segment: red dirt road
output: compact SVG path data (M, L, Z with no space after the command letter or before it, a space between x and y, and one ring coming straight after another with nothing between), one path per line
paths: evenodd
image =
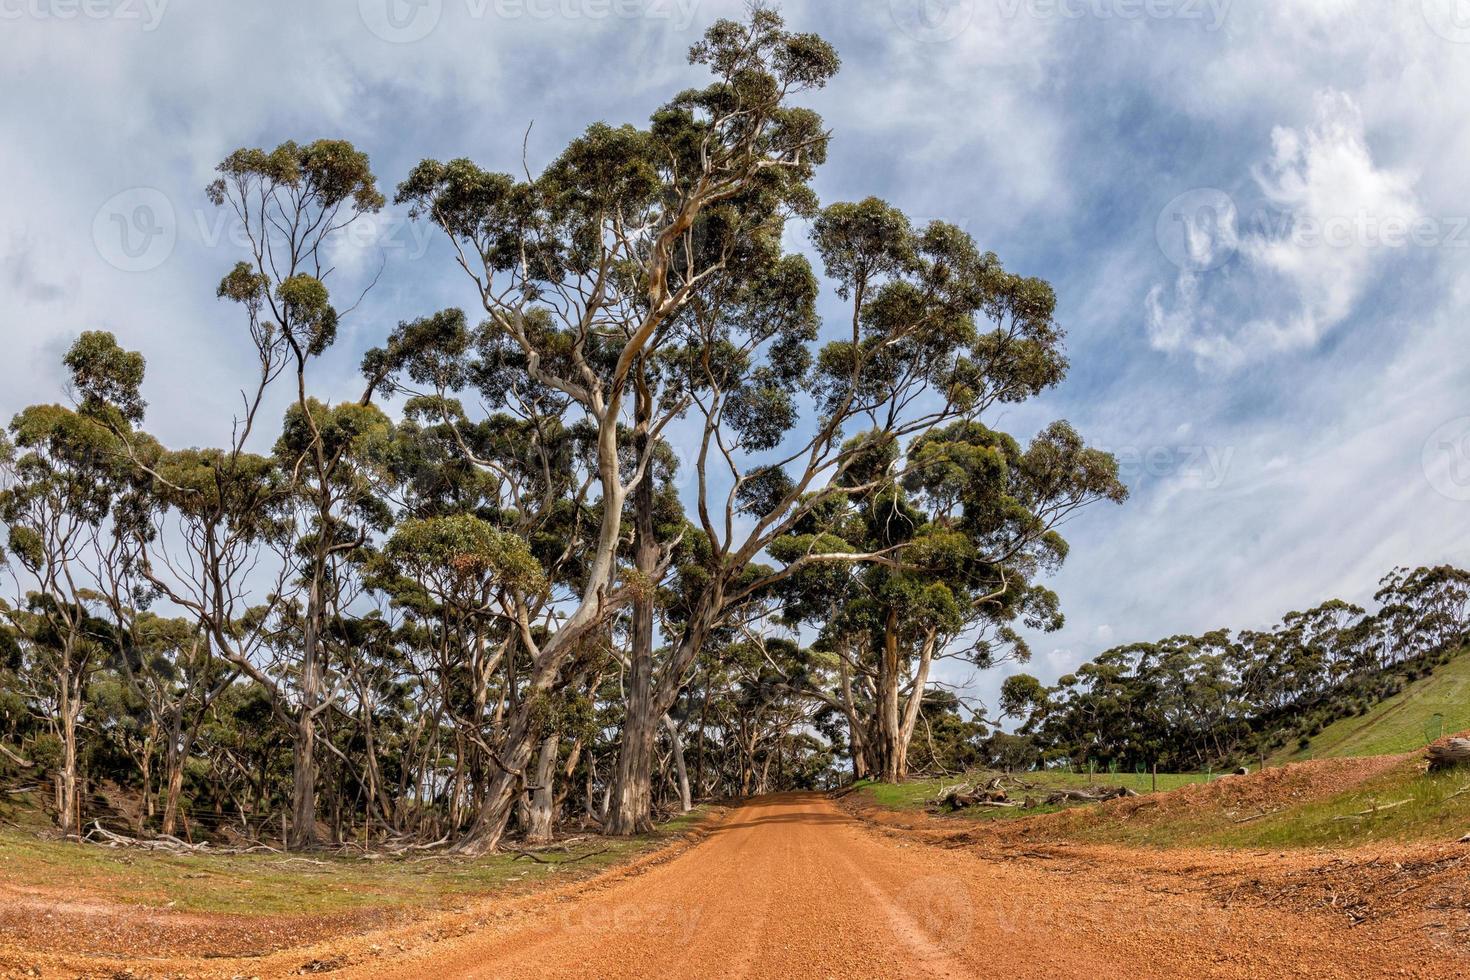
M54 945L0 931L0 976L153 978L280 977L316 972L334 977L632 978L1047 977L1470 977L1470 857L1460 845L1369 852L1138 850L1027 840L1020 830L917 817L914 829L872 826L819 795L794 794L751 800L685 843L583 882L518 896L489 896L465 908L254 955L223 951L202 959L155 946L156 954L127 957L88 948L57 909ZM117 928L133 929L135 915L118 908Z
M704 842L667 862L584 894L554 898L493 927L392 958L359 963L341 975L369 977L802 977L1268 977L1463 976L1470 971L1470 956L1373 922L1354 929L1337 917L1228 903L1209 893L1113 867L1030 859L1009 860L932 847L866 828L823 796L789 795L755 800L733 812Z

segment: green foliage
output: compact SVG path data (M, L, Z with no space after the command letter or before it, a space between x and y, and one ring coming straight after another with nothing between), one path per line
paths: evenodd
M318 198L324 208L335 209L350 198L359 211L374 212L382 208L384 199L377 189L367 156L343 140L317 140L303 147L289 140L268 152L261 149L242 148L233 152L217 168L221 176L206 188L211 201L217 205L225 202L232 186L257 182L271 190L287 189Z
M105 419L112 413L118 414L127 423L135 424L142 421L145 407L140 392L145 370L145 361L141 353L125 351L116 342L112 334L99 331L87 331L82 333L65 356L64 363L71 371L73 384L82 398L80 412Z
M1332 744L1354 744L1347 732L1373 729L1379 717L1395 717L1391 709L1373 709L1368 725L1351 720L1367 705L1396 695L1408 679L1438 668L1464 644L1470 619L1470 573L1442 566L1390 572L1382 581L1376 613L1333 599L1309 610L1288 612L1275 629L1174 636L1154 643L1136 643L1109 649L1038 696L1033 689L1014 705L1030 711L1022 731L1035 734L1046 751L1064 753L1076 761L1091 758L1107 761L1157 763L1166 767L1225 766L1237 759L1253 760L1295 742L1298 756L1311 752L1318 738L1332 726ZM1404 719L1396 731L1420 730L1415 737L1422 744L1422 719ZM1356 743L1365 751L1388 744L1368 737ZM1431 699L1424 712L1432 715L1442 702Z
M490 576L507 586L533 592L545 587L544 573L522 538L499 530L484 520L465 514L451 516L403 520L395 528L384 550L385 557L423 576L447 575L460 582L477 583Z

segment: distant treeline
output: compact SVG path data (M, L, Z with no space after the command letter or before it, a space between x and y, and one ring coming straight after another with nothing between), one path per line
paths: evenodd
M1016 735L997 735L991 742L997 762L1018 767L1066 759L1077 765L1195 769L1253 759L1289 746L1304 747L1332 721L1364 712L1450 659L1465 644L1470 590L1470 572L1447 566L1394 569L1381 580L1374 613L1337 599L1287 614L1272 629L1232 631L1223 629L1113 647L1048 687L1027 674L1014 675L1003 684L1001 711L1023 721Z

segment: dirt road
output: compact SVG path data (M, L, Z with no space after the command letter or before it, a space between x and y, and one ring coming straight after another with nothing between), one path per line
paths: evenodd
M1470 853L1461 844L1318 851L1138 849L1080 844L1025 830L1029 820L986 824L866 810L859 819L823 796L798 794L752 800L702 828L695 837L584 881L516 894L489 895L463 906L373 925L338 923L338 930L281 946L246 917L227 923L240 940L199 955L199 943L178 944L178 932L213 925L207 917L126 907L90 909L75 901L25 904L0 919L0 976L173 978L284 977L307 974L362 978L626 978L1049 977L1470 977ZM44 929L5 930L24 915L44 915Z
M483 929L386 959L359 962L340 975L368 977L800 977L1274 977L1457 976L1470 970L1465 953L1417 934L1368 922L1355 929L1338 916L1301 914L1223 899L1185 878L1021 854L1012 859L933 847L865 827L822 796L792 795L755 800L735 811L702 842L676 858L584 893L549 897Z

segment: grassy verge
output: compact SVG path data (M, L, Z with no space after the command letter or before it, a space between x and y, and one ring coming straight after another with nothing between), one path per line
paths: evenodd
M865 800L880 807L897 810L915 810L923 808L945 788L960 782L982 781L998 773L979 772L958 776L908 781L900 784L887 784L864 780L858 783L856 792ZM1123 786L1142 794L1152 792L1155 784L1152 774L1122 773L1099 773L1092 776L1060 770L1049 770L1014 774L1037 788L1029 790L1007 789L1012 798L1043 797L1049 792L1064 789ZM1057 811L1076 804L1057 805L1040 804L1029 808L994 808L978 807L957 811L955 816L977 820L1012 819ZM1157 790L1161 792L1208 780L1207 774L1185 773L1158 773Z
M1205 778L1196 774L1159 774L1159 794L1142 789L1142 797L1105 804L1041 805L1033 808L967 809L954 814L959 819L991 822L1055 813L1023 830L1029 838L1153 847L1209 847L1255 849L1348 847L1382 842L1415 843L1454 841L1470 830L1470 768L1427 774L1421 757L1414 755L1400 758L1319 760L1194 786ZM900 785L862 784L857 792L873 805L895 810L919 810L956 779L916 781ZM1034 791L1008 790L1012 799L1086 784L1086 775L1055 772L1024 774L1024 779L1039 786ZM1097 780L1100 785L1127 785L1126 781Z
M1131 813L1098 811L1064 833L1079 840L1137 845L1248 848L1348 847L1381 842L1405 843L1454 841L1470 829L1470 773L1464 770L1425 774L1419 761L1413 759L1347 789L1317 799L1254 801L1248 806L1225 802L1150 815L1145 808Z
M369 861L362 858L265 854L173 855L46 840L20 828L0 828L0 884L24 888L54 889L119 904L200 912L251 915L340 912L387 907L437 907L523 883L549 882L605 868L655 849L698 824L709 812L701 808L666 823L651 835L630 839L591 838L571 844L568 853L553 851L538 854L544 864L509 853L473 858L385 858Z

